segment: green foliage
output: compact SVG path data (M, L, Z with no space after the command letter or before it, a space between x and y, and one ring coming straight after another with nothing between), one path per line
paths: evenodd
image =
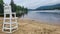
M13 1L14 0L11 0L10 6L11 5L12 12L16 12L16 6Z
M12 12L16 12L18 17L19 17L28 13L28 9L21 6L16 6L18 5L14 4L13 0L11 0L10 6L11 5ZM0 16L3 16L4 12L4 9L3 6L4 8L3 4L4 4L3 0L0 0Z
M18 17L22 16L28 13L28 9L20 6L17 6L16 8L16 12Z
M21 7L23 6L18 6L15 4L14 4L13 0L11 0L11 3L10 4L12 8L12 12L16 12L17 13L17 17L19 17L28 13L28 9L26 8L23 7L25 6Z
M0 0L0 16L3 15L4 10L3 9L3 0Z
M3 4L3 0L0 0L0 4Z

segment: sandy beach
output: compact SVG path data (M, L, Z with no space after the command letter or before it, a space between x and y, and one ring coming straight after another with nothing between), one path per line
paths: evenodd
M17 31L12 33L13 34L60 34L60 26L53 25L45 24L40 21L33 20L29 19L22 19L18 18L17 21L18 19L18 26L19 26ZM3 19L0 19L0 34L7 34L3 32L2 33L2 29Z

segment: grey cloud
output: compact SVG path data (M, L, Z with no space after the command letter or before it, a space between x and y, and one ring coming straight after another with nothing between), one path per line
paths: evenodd
M14 2L18 5L19 5L29 8L34 9L40 6L48 5L52 5L55 4L60 3L60 0L14 0ZM9 3L10 0L9 1L7 0L3 0L8 3Z

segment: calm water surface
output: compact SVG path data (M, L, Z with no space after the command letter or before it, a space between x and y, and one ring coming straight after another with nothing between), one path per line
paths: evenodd
M29 11L27 15L23 16L26 18L28 18L36 20L43 21L55 24L60 24L60 10L44 10L47 11L47 12L35 11ZM48 12L49 11L58 11L56 12Z

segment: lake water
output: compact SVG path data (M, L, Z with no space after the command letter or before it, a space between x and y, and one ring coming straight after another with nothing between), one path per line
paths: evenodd
M29 18L34 20L43 21L43 22L49 22L49 23L53 23L53 24L60 24L60 10L43 10L43 11L29 11L27 15L24 16L25 18ZM53 11L53 12L50 12L50 11ZM48 11L49 11L49 12Z

